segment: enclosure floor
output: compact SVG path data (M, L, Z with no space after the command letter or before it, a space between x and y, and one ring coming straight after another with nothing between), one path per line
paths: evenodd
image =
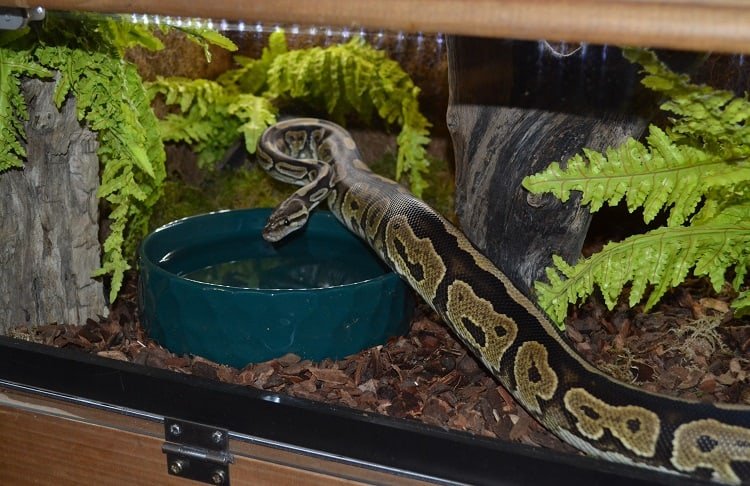
M147 337L138 319L135 276L130 276L120 299L113 305L108 317L78 325L49 324L33 327L17 327L10 332L14 337L174 371L391 416L507 441L529 444L569 452L575 451L547 432L517 404L505 390L456 340L433 312L424 305L419 307L408 334L343 359L314 362L290 355L238 369L218 364L197 356L179 356L171 353ZM729 295L714 295L709 284L702 279L694 279L669 293L658 307L648 314L627 308L624 302L609 312L595 296L572 310L568 319L566 334L576 348L590 361L606 372L651 391L694 399L735 403L750 403L750 386L747 382L750 362L745 353L750 345L750 320L734 318L728 305Z

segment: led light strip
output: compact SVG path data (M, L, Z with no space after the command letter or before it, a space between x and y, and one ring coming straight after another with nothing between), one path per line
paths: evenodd
M445 36L441 33L425 35L421 32L409 33L401 31L388 31L380 30L374 31L345 27L318 26L314 25L304 26L294 24L286 26L275 23L253 22L220 20L132 13L130 17L131 22L143 25L166 25L179 28L205 28L225 32L239 32L254 33L260 35L283 29L292 35L308 35L313 36L324 35L326 39L339 39L345 42L354 37L361 37L377 45L386 38L395 38L400 42L410 39L415 39L418 48L422 46L426 37L434 37L439 51L445 43Z

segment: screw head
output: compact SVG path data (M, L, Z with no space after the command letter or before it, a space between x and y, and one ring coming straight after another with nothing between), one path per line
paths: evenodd
M224 436L223 432L217 430L213 432L211 437L212 437L213 442L217 444L221 443L224 438Z
M218 485L224 484L226 480L226 475L225 471L217 469L213 473L211 477L211 480L213 484Z
M171 424L169 429L170 433L174 436L177 436L181 435L182 431L180 425L175 423L176 424Z
M536 208L540 208L546 204L546 200L544 195L538 194L534 194L529 192L526 196L526 201L529 206Z
M172 474L178 475L183 472L186 466L186 465L185 461L179 459L174 461L169 465L169 469Z
M27 10L27 16L29 21L39 21L44 19L46 14L44 7L38 6Z

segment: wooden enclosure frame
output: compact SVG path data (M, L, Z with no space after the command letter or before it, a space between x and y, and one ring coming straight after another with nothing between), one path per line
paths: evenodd
M149 0L42 0L37 2L5 0L6 5L29 7L40 5L48 9L125 13L144 13L234 20L346 26L428 32L525 40L544 39L558 41L627 45L734 53L750 53L750 4L742 0L377 0L317 0L313 2L301 2L294 0L260 0L254 1L208 0L164 0L157 2Z

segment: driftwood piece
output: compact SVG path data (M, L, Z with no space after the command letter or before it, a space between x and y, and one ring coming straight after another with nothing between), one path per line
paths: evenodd
M615 49L606 47L553 45L542 42L517 42L474 38L450 37L448 43L450 96L447 121L454 145L456 165L456 209L460 224L467 236L512 279L522 292L529 294L533 281L542 278L554 252L573 262L578 258L590 220L589 210L581 207L577 195L563 205L551 195L534 196L520 186L524 176L540 171L553 161L563 161L587 147L598 150L621 143L628 136L638 136L647 125L645 114L635 112L635 106L655 106L651 103L634 103L634 98L641 95L635 70Z
M102 283L91 278L92 272L100 266L100 244L98 240L98 201L96 194L99 184L99 166L96 154L97 142L94 134L80 125L76 118L75 100L69 98L59 112L53 103L54 83L28 79L22 86L28 105L30 118L26 125L28 159L23 170L11 170L0 174L0 263L2 274L0 281L0 330L4 334L11 327L22 324L43 324L52 322L81 324L90 318L107 313Z

